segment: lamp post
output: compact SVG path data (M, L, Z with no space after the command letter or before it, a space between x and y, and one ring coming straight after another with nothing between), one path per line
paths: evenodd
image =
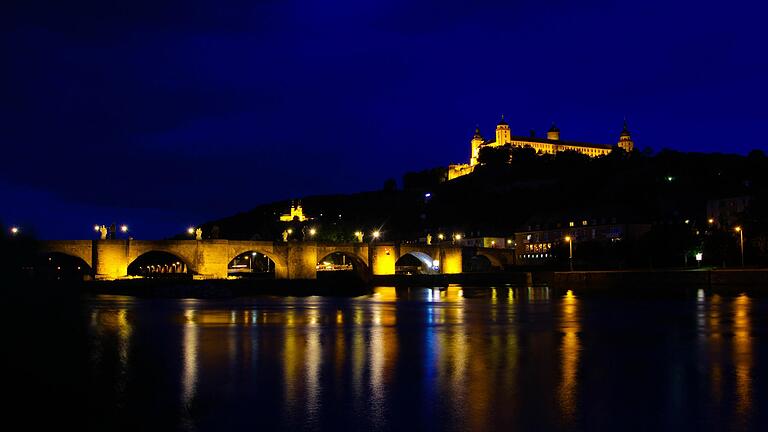
M734 229L734 230L739 233L740 239L740 245L741 263L742 269L744 266L744 248L743 235L743 231L742 227L738 226L737 225Z
M573 242L571 236L566 236L565 239L568 242L569 246L569 265L570 271L573 271L573 250L572 246Z

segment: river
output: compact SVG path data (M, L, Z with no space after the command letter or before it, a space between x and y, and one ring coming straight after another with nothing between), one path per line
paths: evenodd
M35 310L18 310L15 359L19 368L5 370L12 381L24 387L14 393L44 419L48 415L76 422L87 430L477 430L591 430L766 430L768 411L768 345L764 343L768 321L768 299L745 295L724 296L702 292L686 298L616 298L555 295L547 288L475 288L451 286L446 290L376 287L372 295L353 298L294 297L260 297L223 300L147 299L119 296L88 296L52 309L75 308L62 323L38 315Z

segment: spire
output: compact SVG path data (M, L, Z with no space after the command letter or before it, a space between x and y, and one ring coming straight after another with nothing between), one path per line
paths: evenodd
M621 148L627 152L632 152L634 148L634 143L630 135L630 131L629 131L626 116L624 119L623 128L620 134L618 145L619 148Z
M479 125L476 125L475 131L473 137L473 139L478 139L482 140L483 138L480 131Z
M547 131L550 132L559 132L559 130L556 125L554 121L553 121L549 130Z
M620 135L621 136L630 136L630 132L628 128L628 124L626 116L625 115L623 125L623 129Z
M504 119L504 114L501 115L501 121L496 125L503 125L508 126L508 124Z

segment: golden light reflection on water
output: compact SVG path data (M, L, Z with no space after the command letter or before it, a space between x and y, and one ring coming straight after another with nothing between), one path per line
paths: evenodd
M393 413L386 411L396 396L394 389L419 392L426 411L434 401L450 404L449 413L457 429L485 430L511 424L531 406L527 399L544 395L549 403L532 407L555 413L567 428L577 423L588 386L589 374L579 375L592 359L594 338L583 337L603 330L583 320L584 311L593 311L593 304L569 291L558 297L545 288L499 286L491 289L451 286L444 288L376 288L372 296L349 299L294 298L229 305L203 301L185 301L174 311L181 338L176 341L179 359L180 400L182 407L193 407L212 371L226 371L227 386L259 387L234 374L245 371L245 378L254 378L268 364L275 383L276 414L290 421L289 428L322 425L323 413L336 397L348 398L352 411L368 413L370 424L386 425ZM716 412L730 411L737 424L746 425L754 409L754 301L744 294L736 297L709 296L697 292L695 306L689 302L684 322L696 325L697 360L705 375L698 378ZM135 306L120 303L115 307L94 308L90 316L90 327L96 336L93 359L110 354L124 371L131 367L133 338L137 335ZM516 392L532 382L538 386L536 396ZM123 392L127 383L124 376L115 376L116 387ZM217 391L231 391L217 386Z
M735 371L736 405L736 412L741 422L745 422L751 411L752 395L752 364L753 358L751 337L750 333L751 325L751 299L745 294L741 294L733 300L732 304L734 317L733 322L733 359Z
M183 352L182 367L182 407L184 407L184 416L187 423L192 422L189 418L189 408L194 398L198 379L199 329L196 320L196 311L192 308L195 304L190 304L184 311L184 315L182 348Z
M706 350L706 357L709 361L707 373L709 380L710 396L717 415L727 414L730 410L723 404L727 400L733 400L733 413L732 429L748 430L753 410L753 378L754 358L752 333L752 299L744 293L729 299L717 294L709 296L697 296L697 321L699 328L699 341Z
M723 396L723 367L721 358L723 347L721 323L723 303L721 296L714 294L709 301L709 307L706 303L706 298L703 298L698 301L698 306L702 314L706 315L707 329L699 329L700 340L707 347L709 352L707 357L711 359L711 364L709 370L711 394L714 400L717 404L721 403Z
M561 380L558 389L558 394L564 420L569 423L574 421L577 408L577 392L579 360L581 347L579 337L580 326L579 317L579 300L572 291L568 290L562 300L561 313L561 329L563 333L560 348L561 358L560 362L561 368Z
M116 352L120 367L122 377L124 377L129 366L129 360L133 330L132 324L129 318L129 311L127 307L123 307L116 309L99 309L93 310L91 314L90 327L100 337L95 340L100 342L105 341L107 336L111 336L115 338L117 348ZM94 361L101 361L104 356L110 354L104 351L108 348L100 344L97 351L91 356Z

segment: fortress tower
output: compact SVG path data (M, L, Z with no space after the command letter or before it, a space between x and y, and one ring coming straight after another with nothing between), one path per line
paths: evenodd
M634 143L631 138L630 133L628 129L627 121L625 118L624 122L623 129L620 135L618 143L618 147L621 148L627 152L632 152L634 147Z
M502 113L501 121L497 124L496 131L496 145L502 145L506 144L511 143L511 132L510 128L508 124L504 119L504 115Z
M557 127L554 121L552 124L550 128L547 133L547 139L552 140L560 140L560 131Z
M480 133L479 125L478 127L476 127L474 135L471 141L471 149L470 166L474 166L478 163L479 151L480 147L484 144L485 140Z

